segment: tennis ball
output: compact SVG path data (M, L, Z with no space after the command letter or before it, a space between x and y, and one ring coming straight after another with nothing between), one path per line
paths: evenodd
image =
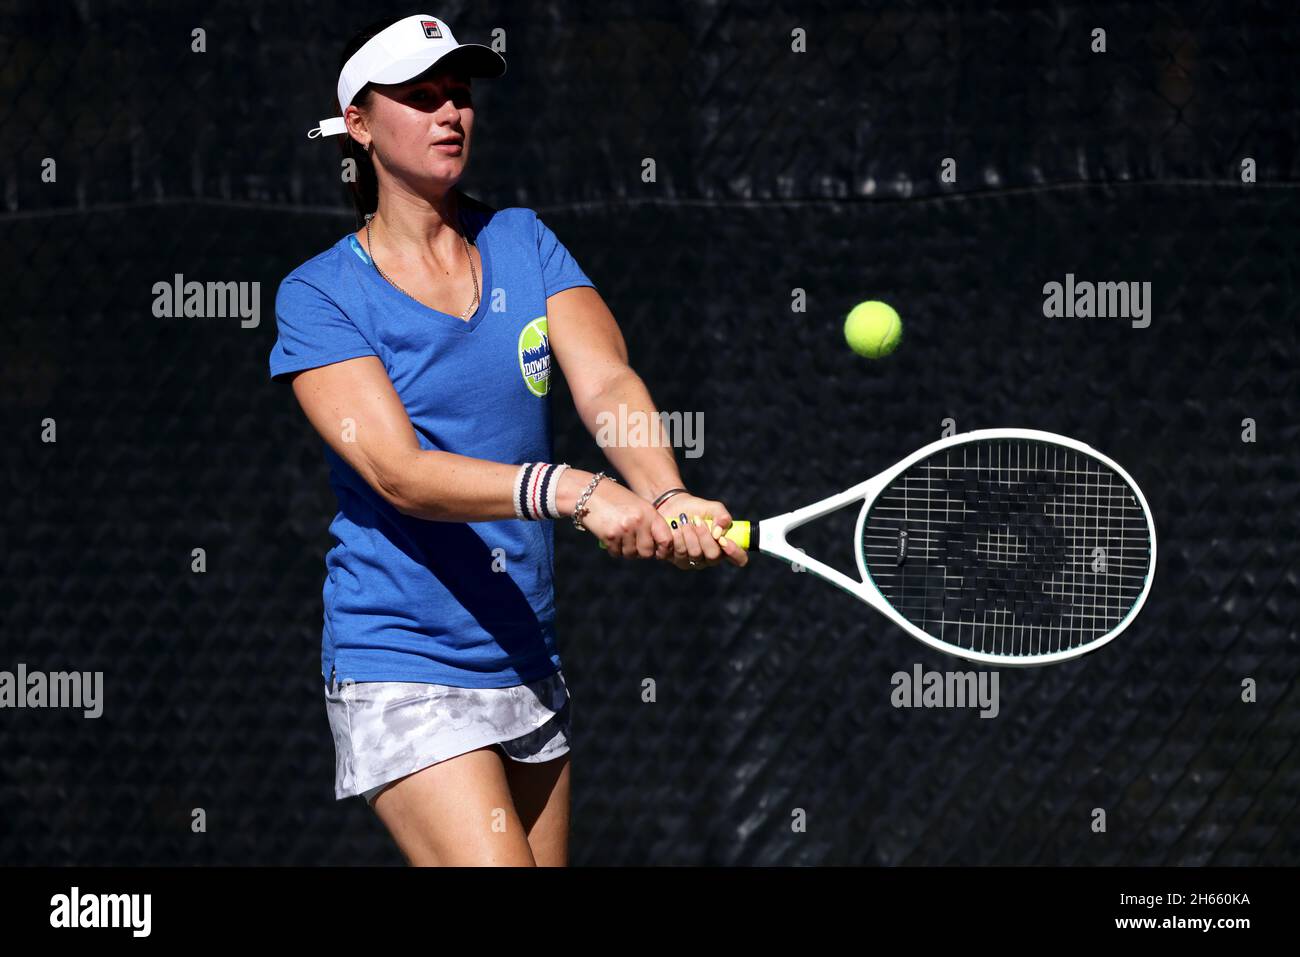
M880 358L892 353L900 342L902 330L901 321L896 311L886 303L878 301L867 301L858 304L850 311L845 321L844 332L846 340L856 354L870 358Z

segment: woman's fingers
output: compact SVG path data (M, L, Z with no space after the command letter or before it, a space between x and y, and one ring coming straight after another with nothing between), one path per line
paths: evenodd
M679 521L679 527L685 548L685 554L677 553L674 557L678 566L688 568L705 566L715 562L722 554L721 549L710 533L708 527L702 523L696 524L688 521L684 526Z
M656 513L651 525L651 533L654 545L654 556L659 559L667 558L672 552L674 548L674 536L673 531L661 516Z
M733 519L723 503L719 502L710 502L711 514L714 520L715 526L720 526L724 529L732 524Z
M673 537L673 549L672 556L674 561L680 562L684 562L688 555L684 529L679 525L672 529Z
M697 527L689 522L681 528L683 528L683 535L686 542L687 554L689 559L697 562L702 561L704 557L703 550L700 540Z
M661 514L670 525L675 523L676 527L670 529L672 541L670 550L660 552L660 557L665 557L682 570L695 570L719 564L724 560L743 567L748 561L748 552L724 536L725 530L733 521L729 512L720 502L701 501L708 509L697 513L693 507L691 516L682 512ZM712 519L711 525L706 519Z
M738 567L744 567L748 561L748 551L740 546L730 539L725 537L718 540L728 560Z
M709 562L715 561L721 557L721 548L714 537L712 528L701 519L697 518L695 522L695 529L700 543L703 556Z
M657 545L651 526L647 523L642 523L638 528L636 533L637 553L640 557L648 559L656 555Z

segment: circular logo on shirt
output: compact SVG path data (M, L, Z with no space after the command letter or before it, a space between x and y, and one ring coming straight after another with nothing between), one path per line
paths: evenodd
M547 332L547 318L542 316L527 324L521 332L518 341L519 362L525 384L531 393L540 397L547 395L549 386L550 359L551 357Z

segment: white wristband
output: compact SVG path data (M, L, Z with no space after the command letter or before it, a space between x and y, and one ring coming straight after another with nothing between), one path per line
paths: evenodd
M556 519L560 517L557 501L558 483L559 476L570 467L566 464L555 465L535 462L522 465L516 475L513 485L512 497L516 516L522 520Z
M558 488L561 476L570 466L566 463L562 463L554 467L550 476L549 485L545 501L545 507L548 518L555 520L561 517L558 505Z

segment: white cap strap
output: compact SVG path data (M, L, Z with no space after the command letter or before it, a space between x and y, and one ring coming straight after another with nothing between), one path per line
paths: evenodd
M341 117L337 117L320 121L320 125L308 132L308 138L314 138L342 134L347 132L346 121Z

